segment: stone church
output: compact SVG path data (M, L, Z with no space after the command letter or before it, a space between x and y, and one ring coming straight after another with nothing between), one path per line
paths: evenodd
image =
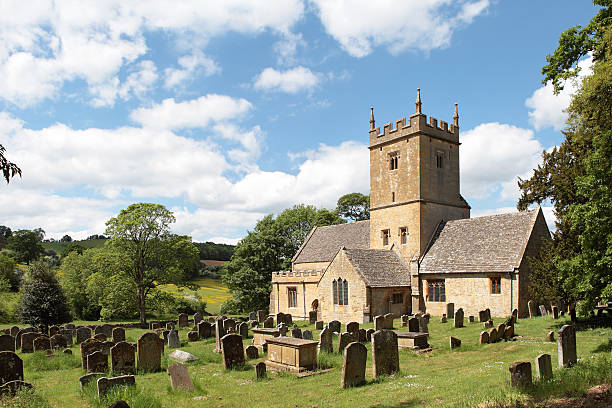
M318 320L369 323L375 316L390 313L398 316L423 310L437 316L445 313L447 302L464 309L466 315L478 315L478 311L489 308L493 316L507 316L517 307L520 317L528 316L529 257L538 253L543 239L551 238L541 208L522 212L470 218L470 206L460 193L459 151L460 147L457 104L451 125L421 113L420 91L417 90L416 113L397 121L395 127L390 123L376 128L372 109L370 117L369 141L370 159L370 220L313 228L293 258L291 271L272 273L272 291L270 297L270 313L289 313L296 318L307 318L310 311L316 311Z

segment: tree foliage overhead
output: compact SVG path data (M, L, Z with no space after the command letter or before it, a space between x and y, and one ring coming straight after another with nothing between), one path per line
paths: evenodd
M534 261L533 285L548 287L566 302L580 302L583 312L592 308L598 300L612 300L612 16L612 0L601 0L593 2L603 7L586 28L575 27L563 33L559 41L559 46L553 55L547 58L548 64L543 71L547 80L557 81L556 88L561 89L561 80L575 75L574 66L579 59L592 51L594 58L593 75L585 78L577 92L573 97L568 112L569 116L564 141L550 153L543 152L543 162L535 169L532 178L518 181L522 194L517 206L521 210L534 203L539 203L549 200L553 203L557 220L557 229L553 235L553 245Z
M18 174L21 178L21 169L15 164L9 161L5 157L6 150L0 143L0 170L3 176L7 183L9 183L11 178Z
M350 219L355 221L366 220L370 218L369 207L370 209L370 199L369 195L364 195L360 193L350 193L340 197L337 202L336 212L341 216L347 219Z

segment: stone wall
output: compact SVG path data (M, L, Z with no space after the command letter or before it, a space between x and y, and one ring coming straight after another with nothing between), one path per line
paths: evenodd
M378 315L383 315L389 313L393 313L395 318L399 318L403 314L412 314L411 291L410 287L392 287L390 288L372 288L371 291L372 295L371 312L372 319ZM393 299L393 294L396 294L401 292L403 303L394 304L387 299Z
M307 319L309 313L312 309L312 303L317 297L317 284L321 277L323 270L300 270L294 271L276 272L272 274L272 289L270 307L270 313L275 314L280 312L291 314L293 318L302 319ZM289 288L295 288L297 292L297 300L296 307L289 307L289 298L288 294Z

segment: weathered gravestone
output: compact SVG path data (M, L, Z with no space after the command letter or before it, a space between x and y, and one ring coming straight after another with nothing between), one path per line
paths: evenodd
M494 328L492 328L489 332L489 341L490 343L494 343L497 342L498 338L498 334L496 329Z
M71 347L73 344L73 330L71 329L61 329L59 332L59 334L63 336L65 340L66 344L67 347Z
M203 321L198 324L198 333L200 338L205 339L211 337L211 335L213 328L210 323L206 321Z
M277 326L277 327L279 331L280 336L286 336L288 331L288 326L284 323L282 323Z
M311 330L305 329L302 334L302 338L306 340L313 340L313 335Z
M387 330L380 330L372 333L372 366L374 379L380 376L393 374L399 371L399 360L397 335L393 331Z
M7 382L0 386L0 396L7 395L11 397L15 396L18 391L22 389L33 389L32 384L25 382L21 380L16 380Z
M417 331L424 333L428 333L428 321L429 319L424 315L422 316L417 317L418 324L419 326L419 330Z
M385 318L383 315L379 315L374 317L374 329L377 330L383 330L385 327Z
M105 335L107 339L112 337L112 326L108 324L104 324L102 325L96 326L95 331L95 335L100 334L100 333Z
M245 348L246 356L249 359L254 359L259 358L259 354L258 349L257 347L253 345L250 345Z
M171 382L171 386L173 390L181 390L185 391L190 392L194 390L194 386L192 381L189 375L187 367L183 363L175 362L169 366L167 370L170 377Z
M560 368L565 367L570 367L577 363L576 340L575 330L574 326L569 325L565 325L558 331L558 364Z
M16 337L18 332L20 331L19 327L17 326L12 326L10 329L10 335L14 337Z
M258 322L262 323L266 320L267 316L267 312L264 310L258 310L257 313L257 318Z
M486 310L482 310L478 312L479 319L478 317L480 323L486 322L488 319L487 313Z
M9 334L3 334L5 335L0 335L0 352L4 351L8 351L15 352L15 338Z
M271 317L268 317L264 320L263 325L264 328L274 328L274 318L270 316Z
M460 308L455 312L454 317L454 326L455 328L459 328L464 327L464 312L462 308Z
M360 328L357 334L358 336L358 341L363 343L368 341L367 338L367 333L365 329L361 328Z
M21 337L21 352L24 353L32 353L34 350L33 343L36 338L40 336L41 336L41 334L37 332L26 332L28 333L23 333Z
M106 372L108 369L108 356L101 351L96 351L87 355L87 372Z
M319 341L319 351L323 352L332 353L333 351L332 333L331 329L328 328L330 327L326 327L321 331Z
M277 325L278 325L282 323L286 323L285 318L285 314L281 312L280 312L276 314L276 321Z
M401 318L401 323L402 327L406 327L410 318L410 316L408 315L402 315Z
M23 363L20 357L15 353L11 351L0 351L0 385L12 381L20 380L21 382L23 379Z
M220 353L222 349L222 345L221 338L227 334L226 330L224 326L224 321L221 319L219 319L215 321L215 335L216 347L215 351Z
M201 313L200 312L196 312L194 315L193 319L194 321L194 327L198 327L196 326L202 321L203 317Z
M76 329L76 344L80 344L87 339L91 338L92 334L92 332L90 328L86 327L80 327Z
M541 380L548 379L552 378L552 369L551 356L548 354L541 354L536 357L535 362L536 371L537 377Z
M516 362L509 366L511 387L523 387L528 386L532 384L532 375L531 364L528 362Z
M555 342L555 340L554 331L549 331L547 335L546 340L550 342Z
M114 342L110 341L106 341L102 342L102 351L105 355L109 356L110 354L110 350L115 344Z
M484 328L492 328L493 326L493 321L491 320L489 320L484 323Z
M552 311L553 319L558 319L559 317L559 310L558 306L552 306Z
M469 315L468 318L469 323L474 323L475 321L475 317L473 315Z
M188 326L189 322L188 321L188 315L184 313L182 313L178 315L178 324L179 328Z
M315 324L315 329L318 330L322 330L324 326L324 322L322 321L316 321Z
M461 340L454 337L450 336L449 340L450 345L450 349L454 349L460 347L461 345Z
M497 327L497 338L498 340L502 340L504 338L505 330L506 327L504 323L500 323Z
M300 328L295 328L291 330L291 337L296 338L302 338L302 332Z
M124 375L126 376L112 377L113 378L102 377L97 380L97 385L98 397L100 400L103 399L111 388L120 386L124 387L131 386L135 386L135 377L132 375Z
M161 357L163 350L163 341L154 333L149 332L144 334L138 339L137 346L137 359L138 369L144 371L157 371L161 370Z
M221 338L222 346L223 360L223 364L225 369L231 369L243 365L245 361L244 358L244 354L243 341L241 336L236 334L227 334Z
M408 331L411 332L419 332L419 320L417 317L413 317L408 320Z
M179 335L178 331L174 330L170 330L168 334L168 346L171 348L176 348L180 347Z
M288 325L293 325L292 316L291 314L285 314L285 323Z
M116 343L110 350L111 362L111 369L113 373L130 374L134 374L136 366L135 355L135 347L124 341Z
M370 328L366 330L366 341L370 342L371 340L371 338L372 334L376 331L372 328Z
M67 341L65 336L59 333L57 333L50 338L50 348L53 349L64 349L68 347Z
M93 338L89 338L82 342L80 346L81 356L82 368L86 370L87 368L87 359L88 355L94 352L98 351L102 351L103 347L103 343Z
M175 323L173 322L169 322L165 324L167 325L165 326L167 331L174 330L175 328Z
M247 339L248 337L248 327L247 323L242 322L238 324L238 328L237 333L241 335L244 338L242 339Z
M394 327L394 316L392 313L388 313L384 315L384 328L387 329L392 330Z
M504 339L507 340L511 340L514 336L514 326L509 326L505 328L504 335Z
M126 337L125 336L125 329L121 327L117 327L112 329L112 341L116 343L120 342L125 341Z
M516 324L518 317L518 310L519 309L515 308L512 310L511 321L511 325L512 325Z
M315 324L317 320L317 312L315 311L310 311L309 314L309 324Z
M488 344L489 342L489 333L486 331L482 331L480 334L479 340L479 344Z
M103 342L107 340L107 336L103 333L97 333L99 334L95 334L93 338L95 339Z
M255 312L250 312L249 315L249 321L253 321L257 320L257 313Z
M539 311L541 316L546 316L547 314L547 313L546 309L544 305L539 305Z
M341 331L341 324L340 322L336 320L333 320L328 323L328 328L333 332L340 333Z
M365 373L367 357L367 347L358 342L352 342L344 349L344 353L341 383L341 388L346 388L361 385L365 383Z
M236 333L236 321L233 319L229 318L223 320L223 325L226 333Z
M357 342L358 340L358 333L346 332L342 333L338 333L338 344L337 353L342 354L347 345L352 342Z
M454 304L455 303L447 303L446 306L446 315L450 318L454 316L455 315Z
M182 350L174 350L168 356L171 360L183 363L193 361L197 361L198 359L199 358L192 354Z
M195 342L199 340L199 336L197 331L192 330L188 332L188 341L191 342Z
M440 322L443 323L447 323L447 318L445 314L440 318Z
M266 365L264 362L260 362L256 364L254 368L255 369L256 377L257 379L261 379L266 377Z
M32 327L28 327L20 330L19 331L15 337L16 337L16 347L17 349L21 348L22 340L22 336L27 333L35 332L39 331L36 328ZM30 340L33 341L34 337Z
M355 322L351 322L346 325L346 331L350 333L357 333L359 329L359 323Z
M95 380L97 381L97 379L106 375L105 373L88 373L84 375L80 377L79 376L79 380L81 391L88 384L92 381Z
M530 318L537 317L536 305L534 301L533 300L529 300L528 303L528 307Z

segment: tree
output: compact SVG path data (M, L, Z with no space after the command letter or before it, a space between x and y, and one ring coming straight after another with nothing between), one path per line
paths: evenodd
M80 254L82 254L85 249L83 246L77 243L73 242L72 242L63 248L60 255L62 259L72 252L75 251Z
M37 228L32 231L38 236L39 240L40 241L42 242L44 238L46 233L45 232L42 228Z
M0 290L1 291L6 291L10 290L17 291L19 287L19 277L15 270L16 264L14 260L10 257L4 254L0 253L0 281L4 282L3 286L5 290Z
M8 227L3 225L0 225L0 237L7 238L7 239L12 235L12 231L11 228Z
M612 300L612 184L612 59L612 0L593 1L597 5L604 6L585 28L574 27L561 34L559 46L552 56L547 57L548 64L542 69L546 80L552 80L557 91L562 88L562 80L576 75L575 65L580 58L592 51L594 60L593 75L586 77L573 97L568 112L568 125L564 132L565 140L550 153L543 152L543 162L535 169L532 178L518 181L522 194L518 204L520 210L531 204L550 200L554 205L558 228L553 235L553 246L539 259L533 260L536 267L544 265L555 281L561 283L558 291L566 302L580 302L582 313L592 309L598 300ZM535 279L543 277L536 269Z
M360 193L351 193L342 196L338 199L337 204L336 212L341 216L355 221L366 220L370 217L369 213L370 201L369 195L364 195Z
M72 242L72 237L66 234L66 235L63 236L60 240L60 242Z
M118 274L133 284L138 304L139 318L142 323L146 323L146 307L147 297L157 285L167 283L173 283L180 284L184 282L187 275L198 268L198 250L192 243L190 237L170 234L169 225L175 221L173 214L162 205L147 203L131 204L127 209L122 210L118 216L111 219L106 223L107 228L105 234L111 238L104 243L107 249L120 259Z
M44 325L46 326L66 323L71 321L68 304L61 287L53 272L45 262L37 261L32 264L26 276L21 288L21 297L18 306L18 311L21 323L26 323L32 325Z
M6 150L0 143L0 171L2 171L4 178L8 184L11 178L18 174L21 178L21 169L17 165L13 163L8 161L4 155Z
M44 251L44 250L38 236L35 232L27 230L20 230L15 232L12 236L8 238L8 248L16 252L17 262L25 262L29 265L31 261L36 260Z

